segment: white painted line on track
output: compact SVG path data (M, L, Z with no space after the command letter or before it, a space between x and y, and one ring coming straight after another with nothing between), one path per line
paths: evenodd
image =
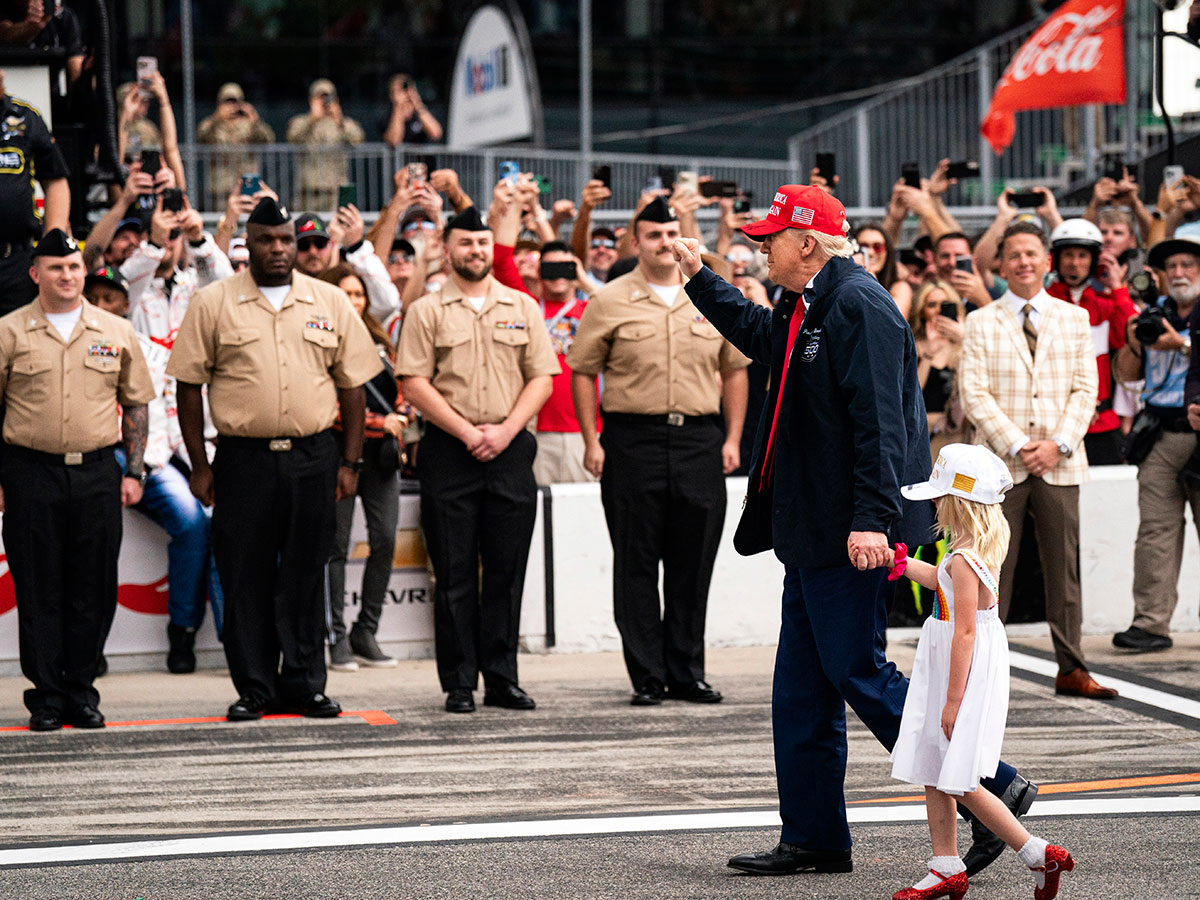
M1105 675L1100 678L1104 685L1118 690L1122 698L1137 701L1164 710L1200 720L1200 702L1174 694ZM1010 650L1010 666L1030 672L1054 678L1058 672L1057 662Z
M779 829L781 822L776 811L732 811L439 825L228 835L0 850L0 867L114 862L162 857L185 857L428 843L566 837L570 836L764 828ZM1032 817L1200 812L1200 796L1091 798L1038 801L1027 814ZM926 814L923 803L849 808L847 817L851 823L925 822Z

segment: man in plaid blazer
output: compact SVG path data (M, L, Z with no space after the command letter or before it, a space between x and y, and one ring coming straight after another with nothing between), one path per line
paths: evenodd
M1118 692L1098 685L1088 673L1080 643L1082 611L1078 555L1079 533L1079 488L1089 469L1082 442L1096 410L1097 374L1087 312L1050 296L1042 287L1049 264L1045 233L1033 223L1017 223L1006 229L1000 245L1001 272L1010 288L1001 299L967 317L958 375L963 407L980 441L1007 461L1014 483L1002 506L1013 535L1001 573L999 615L1005 620L1011 603L1013 579L1026 511L1032 512L1046 591L1046 613L1059 669L1055 693L1111 700Z

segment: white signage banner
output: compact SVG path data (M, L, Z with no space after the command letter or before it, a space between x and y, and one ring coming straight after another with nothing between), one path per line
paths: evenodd
M468 22L461 41L453 73L449 110L447 144L457 148L472 148L525 139L540 142L542 131L540 93L527 34L518 11L508 12L490 3L479 8Z

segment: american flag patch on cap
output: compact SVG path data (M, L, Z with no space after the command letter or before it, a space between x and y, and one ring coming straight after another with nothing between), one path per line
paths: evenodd
M805 226L812 224L816 210L800 207L795 207L792 212L792 223Z

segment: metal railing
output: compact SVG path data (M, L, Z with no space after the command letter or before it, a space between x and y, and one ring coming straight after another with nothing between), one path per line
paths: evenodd
M789 157L795 169L807 170L818 152L835 152L841 181L840 196L849 207L868 208L886 204L905 162L917 162L926 176L941 158L979 160L982 177L961 182L947 193L946 202L954 206L991 206L1002 187L1042 185L1059 190L1084 174L1093 174L1102 155L1125 153L1125 106L1097 106L1017 112L1015 142L998 159L979 133L996 82L1014 55L1040 23L1029 23L927 72L919 81L859 104L789 139ZM1139 123L1136 146L1140 156L1154 151L1165 139L1153 123ZM1135 105L1139 111L1151 109L1151 97L1138 92ZM1148 36L1139 32L1139 53L1150 53ZM1130 91L1139 92L1135 72L1130 75Z
M577 199L598 165L610 166L613 198L604 211L630 210L649 181L666 168L676 171L693 170L718 180L733 181L756 198L756 205L767 205L777 187L797 176L786 160L709 158L596 152L586 156L577 152L541 150L522 146L464 150L429 145L395 149L381 142L350 147L313 148L291 144L245 145L234 147L196 144L182 149L195 155L197 182L188 190L194 206L207 213L223 212L229 192L235 189L242 173L258 174L292 209L328 214L336 202L338 184L356 184L360 209L369 212L381 210L393 195L393 174L409 162L430 160L437 168L454 168L465 191L486 211L503 161L516 161L523 171L539 175L550 183L549 197Z

